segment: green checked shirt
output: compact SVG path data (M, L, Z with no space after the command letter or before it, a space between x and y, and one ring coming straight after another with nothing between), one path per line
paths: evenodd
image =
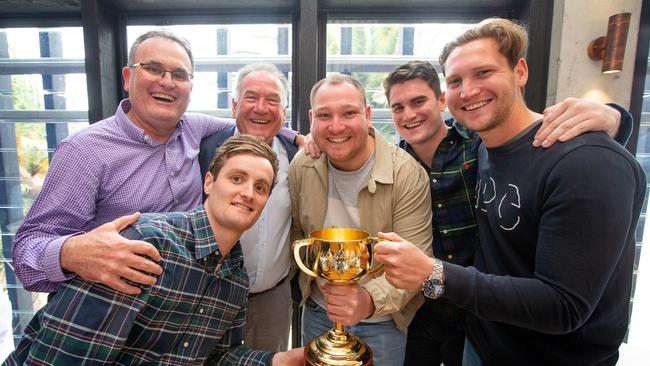
M6 365L84 365L105 364L130 365L270 365L273 353L253 351L242 345L248 289L248 278L243 266L241 246L238 242L225 259L220 252L204 208L199 205L195 210L182 213L146 214L134 225L122 233L127 238L147 241L155 246L161 253L163 272L152 287L143 287L141 295L133 296L119 293L103 285L87 281L77 276L64 284L47 305L36 314L25 331L25 335L16 349L5 362Z
M478 246L478 228L475 217L477 170L477 152L482 140L475 134L452 120L446 120L448 127L447 135L440 143L434 154L430 168L418 158L414 150L404 139L398 144L417 160L428 171L432 202L432 212L433 252L435 257L448 262L465 266L473 265L475 247ZM433 300L425 299L425 305L420 308L414 320L435 318L440 324L462 328L464 323L464 312L456 307L446 303L444 299Z

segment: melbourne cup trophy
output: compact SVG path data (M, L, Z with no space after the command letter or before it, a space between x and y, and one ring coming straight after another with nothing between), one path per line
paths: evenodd
M375 275L381 272L382 266L373 267L373 246L377 239L369 236L367 232L361 230L346 228L328 228L312 232L309 238L298 240L293 243L294 258L301 270L310 276L323 279L333 283L343 283L357 281L367 275ZM372 350L355 336L348 333L340 323L334 323L334 327L324 334L310 341L305 348L305 360L307 366L372 366ZM301 255L302 247L306 248L305 253Z

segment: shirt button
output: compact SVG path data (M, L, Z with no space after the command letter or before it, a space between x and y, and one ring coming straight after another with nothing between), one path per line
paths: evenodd
M454 142L455 141L450 141L450 144L453 144Z
M450 253L447 257L447 258L451 260L453 257Z
M433 183L437 183L437 179L432 179L432 181Z
M185 341L187 342L184 342L183 347L186 348L189 346L189 342Z
M443 234L447 234L448 231L446 229L442 231Z
M175 199L174 202L174 204L178 204L179 203L178 199Z
M203 314L204 310L202 307L200 310L199 308L199 313L202 314Z
M440 203L438 203L437 206L438 208L442 208L443 205Z
M174 171L171 171L169 175L172 177L176 176L175 175Z

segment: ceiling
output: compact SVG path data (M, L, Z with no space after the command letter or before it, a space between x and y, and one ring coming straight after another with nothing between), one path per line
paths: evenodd
M148 11L165 12L182 10L187 12L224 9L233 10L247 9L253 11L273 8L290 9L299 6L299 0L243 0L237 1L225 0L98 0L103 2L107 7L119 12L139 12ZM522 0L381 0L319 0L320 9L343 11L348 10L359 10L396 9L410 11L426 8L446 7L450 9L469 8L474 10L482 8L504 8L521 6ZM81 4L83 0L0 0L0 14L18 14L23 16L28 14L51 15L64 15L68 16L81 13Z

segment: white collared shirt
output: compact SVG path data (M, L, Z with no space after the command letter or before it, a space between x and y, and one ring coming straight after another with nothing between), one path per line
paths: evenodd
M258 293L269 289L273 287L288 274L291 262L290 251L291 201L289 190L288 177L289 160L286 150L278 137L274 137L272 147L278 156L279 168L277 176L277 182L260 216L255 224L242 235L240 241L242 245L244 257L244 264L250 280L250 293Z

